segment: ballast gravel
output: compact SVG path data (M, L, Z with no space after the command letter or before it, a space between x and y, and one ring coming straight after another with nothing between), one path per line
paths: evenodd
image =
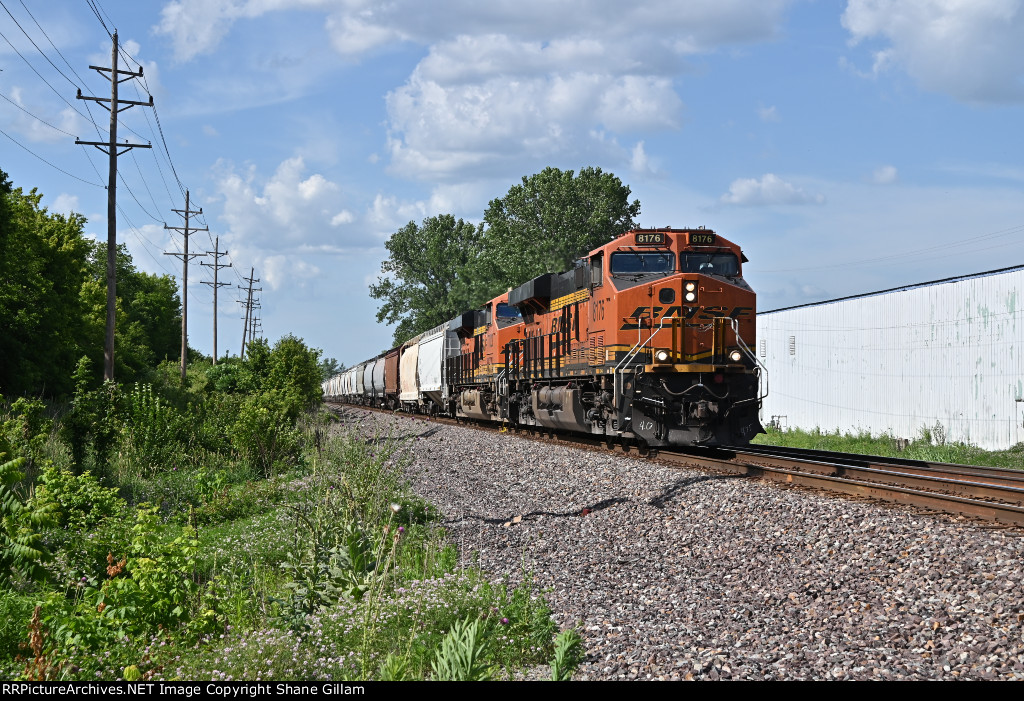
M467 428L429 423L412 417L345 409L345 423L365 435L404 438L412 459L408 475L415 491L439 508L449 535L467 561L475 557L484 571L516 581L529 576L546 596L561 628L579 628L588 654L575 679L1024 679L1024 571L1024 532L906 508L842 498L696 470L676 470L643 461Z

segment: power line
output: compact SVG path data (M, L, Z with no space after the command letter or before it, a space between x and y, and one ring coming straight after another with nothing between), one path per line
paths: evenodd
M46 59L48 63L70 83L75 87L80 87L58 68L40 48L32 38L26 31L2 1L0 0L0 5L7 13L15 24L32 44L41 55Z
M86 81L84 81L67 59L63 55L55 44L25 4L24 0L19 0L20 3L47 40L71 71L81 83L81 86L84 86Z
M29 67L65 104L82 117L91 123L99 129L94 120L84 114L67 101L59 91L51 85L27 59L1 31L0 38L3 38L15 52Z
M141 179L153 203L156 210L159 211L159 206L158 206L146 180L141 170L140 164L138 162L134 150L130 152Z
M12 141L21 148L53 168L70 177L90 185L103 188L102 184L91 182L73 174L57 166L41 156L32 151L2 130L0 130L0 133Z
M22 106L13 101L13 100L0 92L0 97L23 112L49 127L66 135L74 137L77 136L55 126L34 114Z
M111 32L104 21L94 0L86 0L86 3L91 9L103 28L107 32L108 36L112 36Z

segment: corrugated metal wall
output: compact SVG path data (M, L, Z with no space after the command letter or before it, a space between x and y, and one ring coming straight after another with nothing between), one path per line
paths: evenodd
M1024 270L1018 269L759 314L757 354L768 370L769 388L761 419L785 427L829 431L887 433L897 437L916 438L924 427L943 432L947 441L965 441L986 449L1005 449L1024 440L1024 317L1020 308L1024 300Z

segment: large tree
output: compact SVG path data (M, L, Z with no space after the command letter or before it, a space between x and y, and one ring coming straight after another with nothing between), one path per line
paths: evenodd
M41 206L42 195L34 189L27 193L11 184L0 170L0 394L60 396L72 390L71 377L81 356L90 356L98 382L103 356L103 333L105 322L106 244L88 240L84 234L86 219L79 214L52 214ZM146 274L136 269L123 243L117 251L117 312L116 345L117 379L125 383L139 378L163 358L177 358L180 341L180 301L173 277Z
M541 172L522 179L522 183L512 187L504 197L490 201L484 217L486 228L480 249L468 267L462 295L477 304L543 273L570 270L578 257L636 226L634 219L640 214L640 200L629 201L630 189L613 174L594 167L582 168L578 174L549 167Z
M390 237L386 245L391 257L381 265L382 276L370 288L370 296L383 302L377 313L377 322L399 323L393 335L396 344L450 319L465 309L468 302L455 293L454 288L458 276L478 246L481 235L480 227L446 214L424 219L420 226L411 221Z
M176 281L169 275L150 274L138 270L125 244L118 244L115 258L116 274L115 378L124 383L140 379L151 368L161 361L178 359L180 354L181 304ZM106 304L106 241L92 242L89 253L89 278L82 287L82 298L87 308L88 340L82 352L90 356L94 368L102 368Z
M50 213L40 205L42 195L35 190L26 193L20 188L13 188L0 170L0 392L9 395L32 394L60 394L70 389L70 377L78 357L77 351L84 334L83 308L79 292L86 277L86 257L89 242L83 237L84 217L75 213L68 216Z

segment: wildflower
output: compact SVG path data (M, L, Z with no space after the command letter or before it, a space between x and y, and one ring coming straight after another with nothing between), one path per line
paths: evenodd
M391 510L396 514L401 510L401 505L397 503L391 503L390 506Z
M503 617L501 620L501 624L504 625L508 625L509 623L509 619Z

